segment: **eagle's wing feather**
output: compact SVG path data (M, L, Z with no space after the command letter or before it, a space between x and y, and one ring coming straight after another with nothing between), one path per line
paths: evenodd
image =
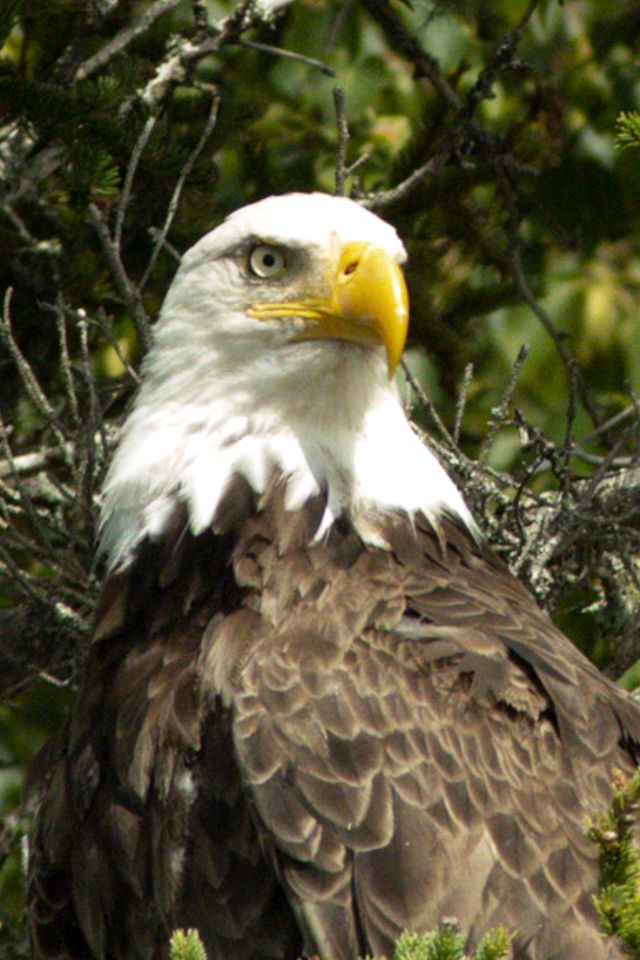
M261 833L305 931L308 951L335 958L358 954L388 955L402 928L426 929L443 916L456 916L473 937L498 921L519 929L519 944L532 941L527 957L576 956L607 956L591 900L595 887L596 853L584 836L584 817L608 803L612 771L633 766L620 745L626 697L591 669L498 561L449 523L439 535L425 525L417 531L422 559L400 562L396 553L365 551L347 571L334 568L329 551L279 557L280 595L301 581L293 572L310 566L315 572L314 603L306 609L303 596L282 605L290 617L279 624L277 640L259 645L229 689L234 715L234 739L239 761L256 803ZM268 592L269 561L262 568L262 588ZM543 919L549 932L545 940L536 937ZM375 597L363 598L375 582ZM640 739L637 718L631 734ZM406 604L400 616L399 590Z
M229 563L233 538L224 532L193 537L186 528L184 510L178 507L162 539L142 545L128 573L112 575L105 585L93 643L77 699L64 731L45 748L32 770L32 792L40 792L31 850L28 898L34 947L37 956L110 960L165 957L167 939L174 927L198 926L211 956L234 958L294 958L300 955L300 937L282 890L261 851L232 746L229 712L201 686L201 655L216 624L231 620L240 594ZM251 641L255 618L245 617L242 624L245 643ZM220 514L220 529L229 526Z
M179 507L163 538L143 546L129 574L108 581L86 675L62 745L50 748L31 871L35 937L44 956L90 952L96 957L128 957L132 942L153 957L174 925L198 926L210 951L229 957L295 957L302 947L329 960L390 953L402 928L428 929L444 916L456 916L473 941L498 921L516 930L526 960L616 956L601 940L591 901L596 881L595 852L584 837L584 816L608 803L612 771L632 768L620 737L640 740L637 718L622 693L588 665L494 557L449 520L435 530L426 521L390 520L385 533L392 549L365 548L347 521L335 526L330 542L312 540L323 511L320 502L292 514L284 509L282 488L276 484L259 502L217 518L217 531L192 536Z

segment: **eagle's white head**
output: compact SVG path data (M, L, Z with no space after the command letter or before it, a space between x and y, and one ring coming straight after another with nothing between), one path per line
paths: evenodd
M199 532L212 522L218 503L235 476L243 477L260 494L276 469L287 479L286 505L293 511L321 489L328 491L328 506L318 536L347 508L365 540L377 543L376 518L388 510L423 511L432 517L445 508L472 525L461 496L439 464L410 429L390 378L404 348L408 316L407 294L400 266L407 256L395 229L351 200L320 194L294 194L269 198L239 210L186 253L163 306L151 350L143 366L143 384L123 432L105 488L101 541L112 568L127 562L142 537L160 534L177 498L186 503L193 532Z

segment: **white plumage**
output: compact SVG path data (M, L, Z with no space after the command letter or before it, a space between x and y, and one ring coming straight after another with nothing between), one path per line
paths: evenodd
M128 420L106 484L101 540L111 568L124 564L145 534L159 535L176 497L187 502L192 532L206 529L232 476L243 476L259 494L276 467L288 477L287 506L294 510L325 486L328 491L328 508L319 533L324 534L339 511L348 505L364 542L379 542L374 520L377 512L397 508L410 512L420 509L431 517L445 507L474 526L459 493L441 466L413 433L388 376L383 345L373 347L329 339L295 341L301 322L297 317L267 321L246 315L252 304L278 298L298 299L326 295L340 251L350 242L367 241L401 264L407 255L394 229L350 200L318 194L270 197L235 213L187 252L164 304L134 410ZM245 251L248 243L272 243L293 254L294 267L276 283L247 276Z

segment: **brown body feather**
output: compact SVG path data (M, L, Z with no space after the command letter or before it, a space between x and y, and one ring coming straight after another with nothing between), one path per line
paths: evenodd
M312 542L324 505L319 501L287 514L277 483L258 504L240 483L222 505L212 529L194 538L179 506L163 538L142 545L128 570L107 580L85 676L68 725L40 759L39 802L31 855L29 903L35 953L40 957L148 960L165 957L169 932L176 926L198 926L212 959L295 958L304 953L334 960L390 954L401 929L428 930L443 917L456 916L472 944L497 922L516 932L514 960L606 960L622 953L601 938L592 902L597 882L596 853L584 836L584 818L608 804L614 770L632 771L640 738L640 709L597 672L554 627L516 580L460 526L445 518L436 532L422 517L380 521L390 549L364 547L346 518L334 526L328 541Z

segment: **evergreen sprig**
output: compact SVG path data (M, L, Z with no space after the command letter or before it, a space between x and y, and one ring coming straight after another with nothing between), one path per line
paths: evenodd
M193 929L184 930L178 929L173 932L170 943L170 960L207 960L207 955L203 944L197 930Z
M634 844L633 831L640 805L640 769L630 779L618 771L614 780L614 796L609 808L605 813L597 817L588 827L587 836L597 846L599 853L599 893L594 899L603 931L610 936L617 936L621 941L628 955L633 958L640 958L640 856Z
M475 960L508 960L511 956L511 946L512 936L503 926L499 926L488 932L480 941L476 954Z
M621 112L618 116L616 122L616 146L622 149L635 148L640 147L640 113L635 112Z
M432 931L424 935L405 930L398 939L394 953L394 960L508 960L511 955L511 937L504 928L498 927L485 935L481 940L473 958L468 958L464 951L465 937L459 931L458 923L454 920L444 920ZM170 943L170 960L207 960L207 954L196 929L183 930L178 928L173 934Z
M503 927L498 927L486 934L481 940L473 958L468 958L464 951L465 936L459 932L458 923L454 920L444 920L432 931L423 936L407 930L398 939L394 954L394 960L507 960L511 955L511 937Z

